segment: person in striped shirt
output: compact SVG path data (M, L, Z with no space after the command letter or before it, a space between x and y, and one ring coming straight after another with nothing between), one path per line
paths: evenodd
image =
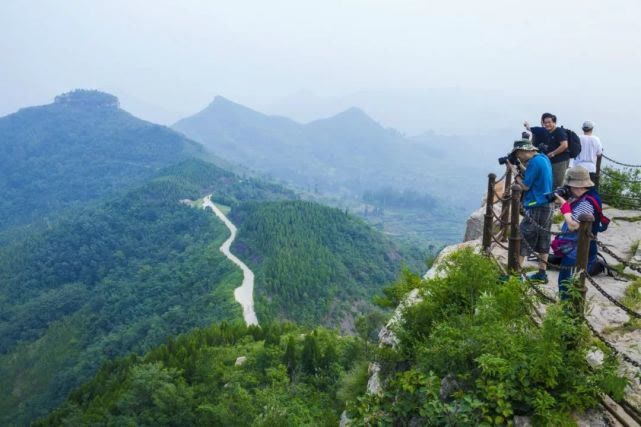
M570 188L571 197L567 200L555 193L557 201L561 204L560 209L564 219L561 231L561 235L556 238L552 244L552 248L555 254L561 257L560 269L558 285L560 298L564 300L568 299L568 288L572 281L575 270L577 255L578 232L580 225L579 218L585 214L595 217L592 232L595 236L601 228L602 205L600 197L594 187L594 183L590 178L588 170L580 166L576 166L567 170L564 181L564 185ZM589 247L588 266L588 271L596 261L597 253L596 241L592 240Z

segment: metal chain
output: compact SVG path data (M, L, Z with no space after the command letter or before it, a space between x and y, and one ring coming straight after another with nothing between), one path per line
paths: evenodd
M641 315L628 307L624 305L612 296L605 291L592 277L586 274L586 277L591 284L607 299L615 305L624 311L629 315L638 319L641 319Z
M606 176L611 179L622 182L627 183L633 183L631 184L637 183L641 183L641 180L635 180L620 176L617 176L611 173L606 169L605 169L600 172L605 176Z
M606 253L611 256L616 260L624 265L637 272L641 273L641 266L638 266L629 262L625 260L620 256L615 253L611 250L602 242L598 240L596 240L598 246Z
M641 168L641 165L626 164L615 160L609 157L604 154L602 154L603 157L611 162L621 166L633 168Z
M546 266L550 267L550 266L560 270L572 270L576 268L576 266L567 266L551 264L546 260L543 259L529 244L524 238L522 238L520 243L524 243L530 253L534 255L538 262L544 263Z
M584 320L586 324L591 331L594 336L595 336L607 347L616 355L620 356L625 361L639 369L641 369L641 363L633 359L626 354L620 351L612 344L605 339L592 325L584 316Z
M534 226L536 228L540 231L546 232L556 236L556 235L560 235L565 234L560 232L555 232L551 230L545 228L538 224L529 214L525 208L521 208L521 214L531 222Z

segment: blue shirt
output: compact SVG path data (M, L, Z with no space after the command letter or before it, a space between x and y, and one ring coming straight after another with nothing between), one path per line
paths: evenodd
M525 192L523 201L525 208L550 204L544 195L553 191L553 176L551 163L547 156L539 153L529 160L524 175L523 184L530 189Z

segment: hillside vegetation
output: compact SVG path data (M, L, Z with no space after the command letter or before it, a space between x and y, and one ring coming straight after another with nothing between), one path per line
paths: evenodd
M64 398L67 392L93 374L102 361L117 356L145 350L171 336L218 320L240 318L240 309L233 299L232 291L241 282L241 272L218 251L218 247L228 235L227 228L212 215L179 203L179 199L200 197L204 192L217 191L230 204L253 198L267 200L292 196L278 187L239 178L210 164L194 160L173 167L143 186L97 206L77 209L58 220L52 228L0 248L0 376L0 425L16 420L19 424L37 415L41 415Z
M404 310L403 318L395 331L399 343L394 349L386 348L379 353L378 360L382 367L381 380L384 386L383 393L362 396L349 404L349 413L356 426L378 423L385 425L508 425L516 415L532 416L534 425L573 425L572 415L598 406L602 392L621 399L627 381L618 375L618 362L615 356L599 342L593 339L588 328L580 318L572 316L570 307L560 304L550 306L539 324L528 287L516 277L504 283L498 280L500 272L492 261L468 249L452 254L440 267L444 276L428 280L407 274L386 291L380 302L395 307L409 290L419 288L422 301ZM605 353L604 364L592 367L586 359L587 352L598 348Z
M120 424L196 426L200 425L263 426L336 425L344 409L352 426L465 425L509 425L515 415L532 416L534 425L573 425L572 414L597 406L601 392L620 398L627 381L617 375L617 361L606 348L604 364L591 368L585 354L595 346L585 325L568 315L564 306L550 307L540 326L533 320L533 303L522 283L515 279L502 283L497 280L499 272L489 260L465 250L450 257L441 268L447 273L444 277L426 280L407 272L379 298L379 303L395 306L409 290L419 286L425 299L404 311L404 318L397 329L398 347L379 349L375 356L381 367L381 394L367 394L367 362L372 356L361 338L342 337L323 329L310 330L288 324L264 324L262 328L222 323L172 339L145 354L107 363L93 379L72 393L66 403L36 425Z
M233 250L247 260L256 273L256 298L259 317L266 319L293 320L305 325L315 325L340 326L342 321L346 322L343 326L348 329L352 327L353 318L364 310L372 296L398 275L403 261L415 269L422 269L424 258L420 252L400 248L362 221L340 210L302 201L277 201L268 203L251 202L242 204L232 210L231 218L241 229Z
M274 325L262 328L222 323L172 339L141 357L133 356L105 364L94 379L73 392L62 407L34 425L40 426L97 424L175 426L215 425L234 426L294 426L307 425L336 426L344 405L339 397L350 390L350 382L355 375L348 375L350 370L362 371L362 342L355 338L344 338L324 329L306 330L290 324ZM244 363L236 362L239 357L245 357Z
M79 90L57 97L53 104L23 109L0 119L0 222L0 231L14 225L27 224L76 203L89 201L128 188L153 176L163 167L174 164L203 151L201 146L166 127L140 120L119 108L117 97L100 92Z

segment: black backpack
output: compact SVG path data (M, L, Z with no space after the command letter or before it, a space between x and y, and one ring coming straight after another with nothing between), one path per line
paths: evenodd
M562 127L565 131L567 135L568 139L568 153L571 158L576 158L580 153L582 148L580 139L578 135L573 131Z

